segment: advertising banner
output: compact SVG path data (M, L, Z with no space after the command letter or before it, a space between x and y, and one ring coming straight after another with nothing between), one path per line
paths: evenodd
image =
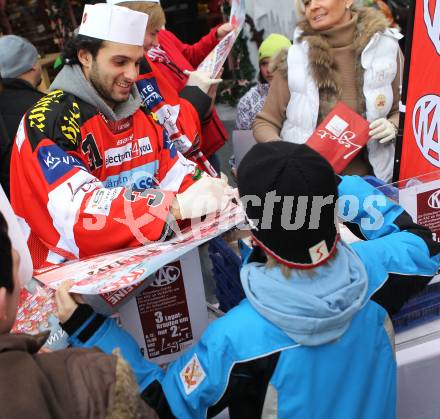
M403 129L403 137L397 145L394 179L399 180L407 179L438 170L440 166L440 87L439 79L440 69L440 0L415 0L414 4L413 27L408 30L407 50L405 54L405 79L403 83L406 87L403 93L401 110L403 111L404 119L399 127Z

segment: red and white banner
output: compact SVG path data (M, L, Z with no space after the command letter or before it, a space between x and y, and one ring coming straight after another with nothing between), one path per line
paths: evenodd
M410 53L409 74L407 78L407 89L406 106L403 139L400 157L400 169L398 175L399 180L411 178L438 170L440 166L440 35L440 0L415 0L415 8L412 45Z
M198 67L197 70L209 73L211 78L217 77L227 58L232 49L234 44L242 29L245 22L245 18L246 14L245 9L245 4L244 0L232 0L230 18L230 23L234 26L234 30L224 37L202 62Z

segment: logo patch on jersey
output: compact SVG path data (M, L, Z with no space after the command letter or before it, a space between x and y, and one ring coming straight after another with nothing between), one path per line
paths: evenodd
M78 159L68 154L56 145L54 143L53 145L43 146L38 149L38 160L43 173L48 184L51 184L55 182L75 167L86 171L86 169L82 162Z
M125 146L108 149L105 153L105 163L107 167L117 166L134 159L153 152L150 140L147 136L136 141L126 144Z
M110 212L113 200L117 198L121 192L122 188L107 189L101 188L94 191L86 206L84 210L85 213L96 215L103 215L108 216Z
M148 163L137 168L119 173L118 175L110 176L103 182L106 188L125 187L132 187L136 189L150 189L158 186L158 182L155 177L159 164L158 160Z
M194 354L187 364L184 366L179 375L182 383L185 390L186 395L190 394L203 382L206 377L206 374L196 354Z

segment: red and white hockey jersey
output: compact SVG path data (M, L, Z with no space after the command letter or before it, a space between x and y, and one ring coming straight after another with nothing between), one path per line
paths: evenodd
M93 106L62 90L54 90L44 97L29 110L21 122L14 143L11 161L11 203L16 214L30 233L30 244L35 269L49 263L57 263L66 258L77 258L158 240L168 233L167 220L170 206L177 192L183 191L197 179L199 170L194 163L186 159L177 151L162 128L140 108L129 118L115 122L109 121Z

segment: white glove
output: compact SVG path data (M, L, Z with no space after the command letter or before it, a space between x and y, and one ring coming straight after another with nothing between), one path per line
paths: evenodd
M369 135L371 139L378 140L382 144L386 143L395 139L397 135L398 129L393 123L383 117L372 122L369 127L370 130Z
M185 75L189 76L186 86L196 86L200 88L205 94L207 94L211 86L218 84L223 80L221 79L214 79L210 78L209 73L204 71L191 71L185 70L184 73Z
M210 213L224 210L232 199L234 198L234 190L222 179L207 176L202 178L189 187L185 192L176 195L176 199L178 204L181 217L183 219L197 218Z

